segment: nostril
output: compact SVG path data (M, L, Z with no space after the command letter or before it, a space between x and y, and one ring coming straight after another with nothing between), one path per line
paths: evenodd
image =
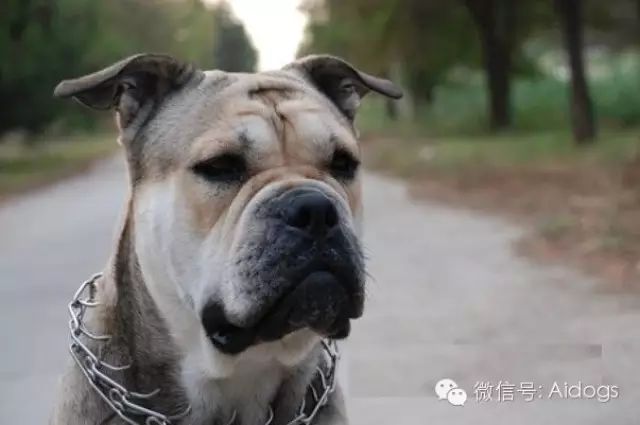
M315 191L305 191L301 193L296 191L291 193L285 198L286 206L284 210L284 220L288 225L304 231L314 236L318 236L326 233L330 230L338 225L339 219L338 212L333 202L322 193Z
M330 203L329 208L327 208L325 216L325 222L326 226L330 229L338 225L338 215L337 211L335 207L332 203Z
M299 205L294 207L289 216L287 221L289 225L301 229L305 229L311 226L312 222L312 218L310 208L306 205Z

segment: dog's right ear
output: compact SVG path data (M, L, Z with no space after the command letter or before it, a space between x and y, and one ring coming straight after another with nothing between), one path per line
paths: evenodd
M159 102L170 92L181 87L201 72L190 65L177 60L170 56L157 54L139 54L120 61L100 71L74 79L61 81L54 91L54 96L65 98L71 97L83 104L95 109L108 109L115 108L118 114L118 122L122 131L135 121L142 122Z

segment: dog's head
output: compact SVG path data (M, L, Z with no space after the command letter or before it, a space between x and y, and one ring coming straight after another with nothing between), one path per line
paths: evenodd
M164 55L139 55L124 60L94 74L60 83L55 92L56 96L72 97L93 108L116 108L121 143L126 149L132 186L131 214L136 254L145 283L176 338L233 355L262 342L278 341L304 328L307 335L341 338L349 333L349 320L361 316L363 309L364 261L358 237L361 212L360 161L353 120L360 99L370 90L395 98L402 96L400 90L389 81L366 75L337 57L313 56L299 60L279 71L251 74L235 74L218 71L203 72Z

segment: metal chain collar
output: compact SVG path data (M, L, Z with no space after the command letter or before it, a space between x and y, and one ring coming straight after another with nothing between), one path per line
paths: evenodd
M97 335L88 330L83 323L87 309L100 305L96 301L96 282L103 274L97 273L79 287L68 306L70 317L69 326L71 338L69 348L73 358L97 394L107 403L114 413L127 423L133 425L172 425L178 423L190 413L190 406L175 415L166 415L143 406L144 402L159 394L159 388L147 393L130 391L109 376L108 372L120 372L129 369L133 365L115 366L104 361L82 341L83 337L93 341L106 342L112 337L108 335ZM335 341L323 339L322 344L326 370L318 365L315 376L306 391L313 403L307 404L307 396L303 397L295 417L286 425L310 425L320 410L328 403L330 394L334 392L336 384L336 372L339 355ZM268 417L264 425L270 425L275 415L270 406ZM227 425L233 425L236 419L237 411L235 411ZM320 388L315 388L314 382L318 382Z

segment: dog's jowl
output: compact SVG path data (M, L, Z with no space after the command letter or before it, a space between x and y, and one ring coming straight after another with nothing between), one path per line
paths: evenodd
M345 424L347 420L340 387L336 385L334 340L349 336L351 320L363 315L365 268L360 240L361 212L360 152L353 121L361 98L370 90L397 99L402 93L392 82L365 74L337 57L310 55L278 71L249 74L202 71L164 55L143 54L131 57L91 75L61 82L54 92L57 97L72 97L89 107L116 110L120 142L125 150L130 180L130 198L115 250L101 278L96 281L94 302L86 309L81 326L93 334L110 335L108 339L85 338L86 349L65 375L52 425L135 423L281 425L303 416L314 424ZM98 357L97 367L109 380L87 371L87 352Z

